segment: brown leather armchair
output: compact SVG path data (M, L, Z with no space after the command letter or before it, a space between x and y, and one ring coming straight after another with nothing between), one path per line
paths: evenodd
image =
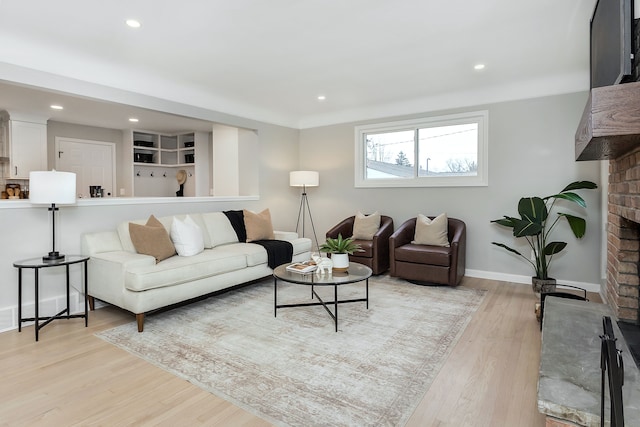
M448 237L451 247L446 247L411 244L415 234L416 218L412 218L404 222L393 234L389 239L390 253L390 276L399 277L420 284L443 284L451 286L458 285L465 273L466 235L466 225L463 221L453 218L448 218Z
M381 215L380 223L380 227L374 236L372 240L354 240L355 243L360 244L364 252L357 252L349 256L350 261L362 264L371 268L375 276L385 272L389 269L389 238L393 232L394 228L392 217ZM353 230L355 215L347 218L326 232L326 237L335 238L340 234L345 238L353 235Z

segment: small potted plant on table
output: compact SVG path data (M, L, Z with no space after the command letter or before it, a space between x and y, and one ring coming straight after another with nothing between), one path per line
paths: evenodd
M340 233L337 238L327 238L325 243L318 248L322 252L330 253L334 271L341 272L347 271L349 264L349 260L348 256L356 252L362 252L361 246L354 242L352 238L348 238L344 239Z

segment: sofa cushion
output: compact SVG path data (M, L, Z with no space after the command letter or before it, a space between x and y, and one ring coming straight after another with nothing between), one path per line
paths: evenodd
M411 243L415 244L430 245L447 247L451 246L448 239L448 221L446 213L442 213L432 220L425 215L419 214L417 218L416 223L414 239Z
M406 244L394 249L395 261L444 266L450 266L451 248L449 247L417 245L413 244Z
M267 252L263 247L257 244L249 243L236 243L219 247L220 250L228 251L230 253L244 256L246 260L247 266L251 267L257 265L266 264L268 260Z
M204 246L203 231L188 214L184 220L184 221L176 217L173 220L170 236L173 243L179 256L191 256L196 255L204 250Z
M380 214L376 212L370 215L365 215L359 212L355 215L353 229L353 238L360 240L373 240L375 233L379 230L381 218Z
M211 243L211 247L215 247L231 243L237 243L238 241L237 235L227 217L223 212L212 212L208 213L203 213L202 218Z
M152 214L145 225L129 223L129 233L133 244L137 253L153 256L157 263L175 255L176 251L167 231L162 224Z
M226 250L226 248L212 248L190 257L172 257L155 265L130 268L125 272L125 288L134 291L142 291L150 289L176 285L215 275L222 274L242 269L247 267L246 256Z
M258 240L270 239L274 239L274 233L269 209L266 209L259 213L255 213L247 210L243 210L245 227L247 236L247 242L250 242Z

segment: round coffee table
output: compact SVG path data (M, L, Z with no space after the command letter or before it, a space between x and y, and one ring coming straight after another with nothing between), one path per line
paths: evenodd
M277 316L277 312L278 308L312 306L323 306L334 321L335 325L335 331L338 332L338 305L347 303L358 302L365 302L368 310L369 295L368 288L368 280L372 274L372 270L368 267L364 265L356 263L349 263L348 272L318 275L314 272L303 274L286 270L286 267L291 264L284 264L275 268L273 273L274 281L274 316ZM311 290L311 298L317 298L318 302L291 304L284 304L278 305L277 298L277 288L278 280L290 283L310 286ZM360 282L366 280L366 292L364 298L343 300L338 300L338 286ZM316 286L334 286L334 301L323 301L313 288ZM332 303L334 307L333 313L329 307Z

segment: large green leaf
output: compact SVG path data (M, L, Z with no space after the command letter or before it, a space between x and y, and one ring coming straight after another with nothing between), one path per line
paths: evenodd
M554 241L556 242L551 242L545 246L544 250L543 251L544 255L548 256L553 255L560 252L567 246L567 242L562 242Z
M542 232L544 224L548 214L546 205L542 199L538 197L531 197L527 198L521 198L518 205L518 211L522 219L516 219L514 222L514 237L533 236L537 235Z
M567 193L562 193L550 196L545 197L544 200L550 199L551 198L555 198L562 199L577 203L579 205L584 208L586 208L586 203L583 198L579 195L575 193L571 192L565 192Z
M558 215L566 218L575 237L577 238L581 238L585 235L586 231L586 223L585 219L572 215L564 213L558 213Z
M504 244L497 242L492 242L492 244L503 248L510 252L514 253L522 257L524 257L521 253L516 250L509 247Z
M570 191L582 189L593 189L597 188L597 184L593 182L589 181L576 181L572 183L571 183L564 188L561 192L562 193L567 192L565 191Z
M513 229L513 235L516 237L533 236L537 235L541 233L543 229L542 225L525 219L519 219L515 221Z
M546 220L548 213L545 202L539 197L530 197L526 198L521 198L518 204L518 212L523 220L527 220L533 223L541 225Z
M519 220L518 218L504 216L504 218L494 220L490 221L490 222L494 223L511 228L515 227L515 222Z

